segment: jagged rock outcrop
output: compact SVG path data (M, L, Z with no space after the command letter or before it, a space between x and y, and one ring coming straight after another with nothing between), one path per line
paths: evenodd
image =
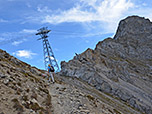
M103 92L114 97L116 97L125 102L132 107L142 112L142 113L151 114L152 112L152 54L152 23L147 19L141 17L135 16L131 16L121 21L120 21L118 29L114 38L108 38L103 41L99 42L94 50L88 49L83 53L76 56L68 62L63 61L61 64L61 69L62 69L60 73L63 75L79 78Z
M47 83L48 81L43 77L47 75L45 71L40 70L25 63L10 55L4 51L0 49L0 114L92 114L96 113L109 114L118 114L123 113L132 114L132 113L136 114L140 114L139 112L129 107L123 103L116 99L114 100L110 97L103 93L97 90L93 87L76 78L67 77L63 76L55 75L55 79L56 83L55 84Z

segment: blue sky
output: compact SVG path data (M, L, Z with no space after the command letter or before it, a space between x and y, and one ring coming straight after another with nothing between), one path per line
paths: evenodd
M73 58L76 53L81 53L88 48L94 49L96 44L104 39L108 37L113 37L116 31L118 24L120 20L132 15L137 15L148 18L152 20L152 0L90 0L0 0L0 49L2 49L21 60L39 68L44 69L43 56L43 52L42 41L36 41L39 37L35 35L37 29L47 26L51 30L52 30L49 34L49 40L54 53L59 65L61 61L67 61Z

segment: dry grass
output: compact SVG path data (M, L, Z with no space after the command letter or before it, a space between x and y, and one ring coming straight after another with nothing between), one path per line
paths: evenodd
M45 92L43 93L49 94L49 93L48 89L43 88L39 87L39 90Z
M86 95L86 96L90 101L94 101L96 99L91 95Z
M19 102L17 98L15 98L11 100L13 101L11 102L15 102L14 103L13 109L14 108L18 111L20 111L18 112L22 114L24 110L23 111L24 108Z

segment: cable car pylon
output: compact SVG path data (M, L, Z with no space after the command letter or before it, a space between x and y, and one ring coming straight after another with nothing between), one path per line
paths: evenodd
M47 34L52 30L48 30L47 27L44 27L42 28L38 30L37 29L38 33L36 33L36 35L40 35L42 37L37 40L42 40L43 46L44 60L45 68L47 71L48 65L49 64L50 64L54 67L55 71L55 72L59 72L59 67L56 60L51 47L49 42L47 38L48 38L48 35Z

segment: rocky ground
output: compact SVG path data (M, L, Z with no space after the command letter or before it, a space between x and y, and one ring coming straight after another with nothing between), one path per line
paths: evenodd
M52 97L52 105L54 110L54 114L140 114L140 112L125 104L125 102L122 102L122 101L97 90L93 87L79 79L75 78L57 75L56 74L57 83L53 84L50 85L50 93Z
M41 71L36 68L32 67L29 65L25 63L20 61L7 53L4 51L0 50L0 114L52 114L50 113L54 111L53 110L51 102L51 95L49 94L49 90L47 85L45 82L42 77L43 71Z
M0 114L141 114L138 111L125 104L125 103L113 97L103 93L97 90L92 86L88 84L77 78L70 77L64 76L57 74L55 76L56 84L49 83L46 77L46 72L43 71L29 65L15 58L4 51L0 50L0 107Z

